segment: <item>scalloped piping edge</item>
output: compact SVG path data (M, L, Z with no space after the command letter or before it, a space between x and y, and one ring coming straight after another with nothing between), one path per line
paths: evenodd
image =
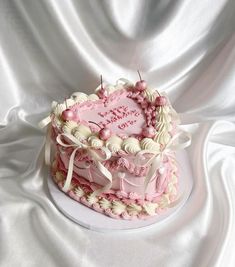
M60 171L56 171L52 176L54 181L60 190L74 200L98 212L108 216L112 218L119 219L131 220L136 219L146 219L155 215L160 214L169 208L175 202L176 196L175 194L170 195L170 193L164 193L161 198L160 201L156 202L147 201L143 200L143 205L135 204L126 204L122 199L116 200L110 200L102 196L92 196L91 192L88 193L83 190L77 179L76 184L72 183L69 191L66 193L62 190L65 180L63 175ZM174 175L172 172L172 177ZM173 199L171 200L171 196Z

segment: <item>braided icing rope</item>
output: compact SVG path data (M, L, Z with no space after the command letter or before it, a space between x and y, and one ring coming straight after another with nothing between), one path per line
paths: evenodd
M150 166L150 168L145 178L144 187L144 191L146 191L148 185L151 180L157 171L161 167L164 155L169 155L172 153L170 152L175 152L178 150L183 149L187 147L191 144L191 134L182 130L176 134L165 146L161 151L158 151L154 152L151 150L143 150L137 153L136 157L135 162L137 165L145 167L146 166ZM152 156L151 158L146 161L148 162L143 163L143 156L146 154L151 154ZM180 139L186 139L181 143L180 144ZM174 141L178 141L177 145Z
M101 162L106 160L110 158L111 156L111 152L105 147L100 148L101 151L104 152L104 156L102 156L96 152L98 151L92 147L82 143L77 138L70 134L66 133L62 134L59 134L56 139L59 145L63 146L64 147L74 147L74 149L71 155L69 160L68 171L65 183L62 190L66 192L68 191L71 183L73 173L74 161L76 153L78 149L86 149L87 153L90 155L99 171L106 177L108 181L106 185L100 189L96 190L91 194L96 195L105 191L107 191L111 188L112 184L112 175L109 171ZM73 143L69 144L64 143L62 139L64 137L65 137L71 141Z

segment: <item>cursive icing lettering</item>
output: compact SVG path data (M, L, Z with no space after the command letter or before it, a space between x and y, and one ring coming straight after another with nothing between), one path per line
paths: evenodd
M110 109L107 111L102 112L98 112L98 115L103 119L97 123L100 125L102 125L102 127L105 127L110 124L118 123L117 127L120 129L124 129L131 126L132 124L133 126L136 122L135 118L139 117L141 114L138 110L134 109L130 109L129 107L124 105L120 105L120 106ZM120 122L125 119L127 119L127 121L120 123Z

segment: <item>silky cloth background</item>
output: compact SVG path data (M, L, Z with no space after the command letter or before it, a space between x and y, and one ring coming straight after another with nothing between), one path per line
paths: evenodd
M0 142L0 266L123 266L174 267L235 266L235 228L234 224L235 198L235 126L234 122L235 108L235 0L215 0L192 1L182 0L148 1L134 0L89 1L81 0L0 0ZM134 233L100 233L87 230L69 220L58 211L51 201L46 182L48 170L43 161L44 132L38 128L37 123L49 113L52 100L61 101L75 91L91 93L98 84L100 73L107 82L114 83L120 76L134 81L138 79L136 69L140 69L143 77L150 85L168 93L175 108L180 114L185 128L193 134L192 146L187 150L192 167L194 179L193 191L185 206L170 218L162 223L155 225L153 229Z

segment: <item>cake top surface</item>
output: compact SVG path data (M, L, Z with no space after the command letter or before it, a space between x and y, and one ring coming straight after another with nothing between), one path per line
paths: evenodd
M63 134L65 138L72 136L85 145L97 149L105 147L114 155L118 154L135 155L142 150L160 151L166 147L177 131L178 117L171 105L166 95L161 95L157 90L149 88L143 80L134 84L124 79L119 79L115 85L102 84L97 88L93 94L87 95L81 92L74 93L62 103L53 102L50 117L54 131L58 134ZM68 144L71 141L67 140Z

